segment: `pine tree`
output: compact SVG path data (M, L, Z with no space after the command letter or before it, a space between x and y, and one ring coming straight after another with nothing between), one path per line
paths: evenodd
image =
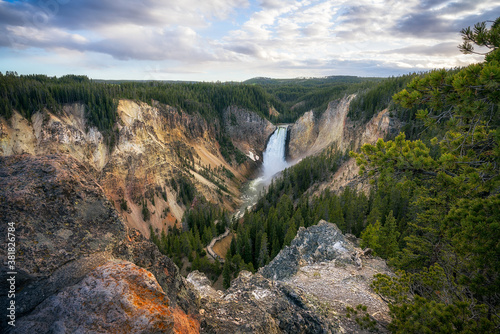
M231 258L227 258L227 256L223 267L223 274L222 272L223 278L223 287L226 289L230 287L231 277L231 266L230 261L231 263Z
M396 219L394 218L392 209L387 216L385 222L384 226L380 228L379 243L380 241L381 249L380 255L385 258L389 258L394 256L399 249L398 244L398 238L400 234L397 229Z
M260 249L258 259L258 266L261 267L265 266L269 261L269 256L268 245L267 234L265 233L264 232L261 238Z
M285 236L284 241L284 246L289 246L295 237L297 233L297 228L295 222L296 221L292 218L290 222L290 225Z
M361 245L364 249L367 247L372 249L376 255L381 251L380 235L381 225L378 220L373 224L369 224L361 234L361 238L362 240Z

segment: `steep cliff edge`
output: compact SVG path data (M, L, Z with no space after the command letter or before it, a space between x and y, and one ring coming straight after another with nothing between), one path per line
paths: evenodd
M307 112L294 123L290 128L289 158L293 160L299 159L319 152L330 145L335 144L339 150L352 149L356 149L366 143L372 143L398 128L399 125L395 119L391 117L387 109L381 111L372 118L368 123L364 124L353 121L348 118L349 106L355 95L351 95L329 103L327 109L323 112L319 118L315 118L313 111Z
M88 125L84 106L79 104L64 105L57 114L46 110L35 113L29 121L15 112L10 120L0 119L0 155L7 156L25 153L40 156L59 153L69 155L90 168L116 209L120 211L128 226L140 230L145 236L149 236L149 225L159 231L181 220L187 204L178 198L180 190L177 180L181 179L195 187L197 191L211 202L219 204L227 209L232 209L238 205L240 193L239 186L257 165L252 160L242 164L227 162L222 155L217 137L219 132L228 130L235 145L245 153L254 158L260 155L273 128L272 124L250 111L235 107L231 107L224 111L226 121L222 124L216 119L210 122L198 115L190 115L175 108L152 101L151 105L129 100L120 100L117 109L118 118L115 127L117 140L111 151L105 143L105 138L96 128ZM237 119L237 126L230 122Z
M223 117L224 128L236 147L246 154L251 159L255 161L262 161L262 154L266 147L267 141L276 128L272 123L254 113L244 109L233 106L225 109Z
M344 130L350 101L355 97L352 95L343 98L339 100L330 102L324 113L316 120L313 111L307 112L290 127L289 156L293 160L317 153L335 142L341 144L344 134Z
M325 221L320 221L319 223L306 229L301 227L291 245L282 250L269 264L258 271L264 276L276 280L302 291L310 303L322 307L343 328L348 332L358 332L359 328L347 316L346 306L354 308L360 304L367 306L367 314L378 323L377 331L385 331L385 327L390 321L388 305L370 287L374 275L380 273L392 275L390 270L382 259L368 255L342 234L336 225Z

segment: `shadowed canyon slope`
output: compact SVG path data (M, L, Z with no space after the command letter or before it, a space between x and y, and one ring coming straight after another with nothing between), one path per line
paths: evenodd
M388 135L396 133L402 125L396 118L392 117L389 111L385 109L377 113L365 124L348 118L349 106L355 95L350 95L338 100L330 102L327 108L319 117L315 116L313 111L308 111L290 127L289 152L289 160L295 161L310 155L316 154L333 144L340 151L358 150L364 144L373 144L378 140ZM320 185L319 193L326 188L337 191L349 185L359 189L368 187L368 183L358 177L359 169L353 159L348 159L335 174L330 183Z

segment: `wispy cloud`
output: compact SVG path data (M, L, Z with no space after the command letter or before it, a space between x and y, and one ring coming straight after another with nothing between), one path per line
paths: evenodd
M59 59L67 59L64 54L77 53L80 60L79 72L94 71L90 63L98 58L101 68L110 68L98 72L102 77L119 75L121 69L124 78L130 74L147 76L150 66L171 70L155 71L159 79L174 79L224 80L245 79L255 75L278 76L304 76L346 74L367 75L389 75L430 68L430 66L447 67L457 66L477 59L472 57L466 58L457 51L456 45L460 43L459 29L481 21L495 19L500 11L500 0L359 0L354 5L348 0L194 0L172 1L148 0L136 1L114 0L42 0L0 1L0 53L5 59L0 66L0 70L24 70L10 67L19 64L11 60L16 54L45 66L35 55L40 50ZM226 30L213 36L211 27L216 24ZM63 63L61 68L74 68L75 64ZM54 70L55 64L45 64ZM137 70L131 72L128 68L132 66ZM32 69L34 64L26 67Z

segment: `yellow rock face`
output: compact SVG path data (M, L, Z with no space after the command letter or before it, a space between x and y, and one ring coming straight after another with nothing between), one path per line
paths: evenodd
M200 116L187 114L169 106L152 101L151 105L145 103L128 100L120 100L117 110L118 118L115 127L119 135L115 146L110 152L103 136L97 128L88 126L85 116L85 106L78 104L65 105L57 114L44 110L33 115L31 120L27 120L15 112L10 120L0 119L0 154L6 156L26 153L34 155L45 155L53 153L63 153L71 156L86 165L95 174L96 180L108 197L122 214L128 226L140 230L145 236L149 236L149 225L160 231L180 222L186 207L177 200L177 189L172 188L170 180L183 176L189 179L200 193L211 202L220 204L229 210L236 207L239 200L239 186L246 178L252 170L251 164L243 164L236 167L230 164L221 156L216 138L216 130L222 126L218 122L211 124ZM250 147L252 142L265 143L267 132L272 132L268 124L257 116L248 124L242 124L243 127L258 126L265 128L258 133L264 138L240 138L241 146ZM149 220L144 221L143 211L144 202L150 214ZM206 172L209 168L220 172L207 176ZM225 184L227 191L219 188L216 183ZM235 176L229 179L223 167Z

